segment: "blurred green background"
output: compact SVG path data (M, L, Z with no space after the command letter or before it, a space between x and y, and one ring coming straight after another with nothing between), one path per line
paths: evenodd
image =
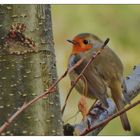
M67 66L68 58L70 54L72 49L70 44L65 41L68 39L72 39L76 35L80 33L87 32L92 33L98 36L104 41L109 36L110 40L109 46L118 54L122 61L125 69L124 73L124 77L131 73L132 69L135 64L139 64L140 59L139 55L140 49L140 5L52 5L52 17L54 38L57 63L58 76L62 75L65 70L66 70ZM128 111L128 116L131 124L132 130L131 132L125 132L122 128L119 118L117 118L112 121L103 129L99 135L140 135L140 105ZM74 89L70 98L63 117L64 121L65 121L69 118L75 114L78 109L77 106L80 96ZM59 85L61 97L61 105L63 105L66 96L70 87L70 80L67 76ZM80 122L81 118L81 114L79 114L74 118L67 122L74 124ZM89 108L93 101L88 100ZM132 102L136 100L140 99L140 97L136 97Z

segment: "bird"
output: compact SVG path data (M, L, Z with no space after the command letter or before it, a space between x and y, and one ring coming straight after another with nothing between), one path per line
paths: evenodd
M111 96L114 101L116 105L117 111L119 111L123 109L125 105L125 100L123 94L123 87L124 83L123 74L123 65L119 57L118 56L110 47L106 46L102 51L87 68L84 72L83 75L86 80L87 84L87 92L85 95L83 92L84 84L84 80L80 79L78 83L77 83L75 87L78 92L83 95L89 98L93 99L100 100L104 107L107 108L109 107L107 100L108 94L106 89L110 89L111 93ZM103 42L100 38L95 35L91 33L81 33L77 35L71 40L66 40L72 44L72 51L69 57L68 62L68 68L70 68L76 64L80 59L83 59L82 63L79 65L69 73L70 80L73 81L81 72L86 65L93 54L100 50L103 44ZM123 127L125 131L129 131L132 129L131 128L126 112L119 116Z

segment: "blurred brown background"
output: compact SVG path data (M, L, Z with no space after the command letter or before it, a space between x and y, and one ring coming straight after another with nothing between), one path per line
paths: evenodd
M135 64L139 64L140 58L139 51L140 53L140 5L52 5L52 17L54 38L57 63L58 76L62 75L65 70L66 71L68 58L70 54L72 49L70 44L65 41L68 39L72 39L76 35L80 33L87 32L92 33L98 36L104 41L109 36L110 40L109 46L118 54L122 61L125 69L124 73L124 77L131 73L132 69ZM131 132L125 132L122 127L119 118L117 118L110 122L102 131L99 135L140 135L140 106L138 106L128 112L128 116L131 124L132 130ZM65 121L73 115L78 111L77 104L80 98L80 96L74 89L69 99L68 104L65 111L63 119ZM61 105L63 105L66 96L70 87L70 79L67 77L59 84L61 97ZM81 114L76 115L78 116L67 122L73 124L78 123L81 119ZM89 100L89 107L93 101ZM140 99L139 95L135 100Z

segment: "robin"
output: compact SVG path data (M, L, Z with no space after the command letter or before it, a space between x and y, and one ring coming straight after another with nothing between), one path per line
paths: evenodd
M122 110L125 106L123 94L122 93L124 81L123 78L123 65L121 61L114 51L107 46L106 46L100 55L98 55L85 71L83 75L86 80L87 84L87 93L83 95L85 96L92 99L96 99L100 100L105 108L108 108L108 104L107 99L108 95L107 93L107 89L109 86L111 93L111 95L116 105L118 111ZM72 43L73 46L71 56L70 54L68 65L69 69L71 67L81 59L83 59L82 63L69 73L70 79L73 81L81 72L93 54L94 53L100 50L103 43L103 41L96 36L92 34L88 33L83 33L76 36L75 36L73 40L68 40L68 42ZM124 130L128 131L132 130L131 129L128 118L126 113L123 113L120 117ZM77 91L81 94L83 94L83 90L84 86L82 78L77 84L75 87Z

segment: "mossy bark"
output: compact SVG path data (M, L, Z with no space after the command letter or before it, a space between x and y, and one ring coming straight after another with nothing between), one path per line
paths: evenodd
M50 5L0 5L0 125L2 125L7 119L10 116L25 102L27 102L32 99L36 96L42 93L57 79L56 66L54 47L51 18L51 12ZM55 92L49 95L31 106L20 115L10 126L6 131L0 135L63 135L63 127L61 117L60 104L58 87ZM18 42L10 42L8 47L3 44L5 38L9 31L10 27L13 23L21 23L25 24L27 28L24 34L30 38L35 41L36 51L27 51L31 50Z

